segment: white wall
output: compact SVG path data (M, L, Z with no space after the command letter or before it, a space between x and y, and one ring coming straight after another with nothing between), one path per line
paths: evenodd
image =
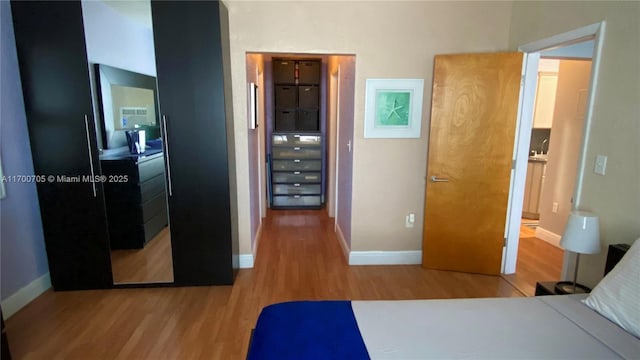
M513 6L509 44L511 48L602 21L606 21L603 47L596 82L591 131L587 144L586 166L578 171L584 173L584 181L582 191L578 196L580 208L593 211L600 215L603 253L582 257L578 281L592 287L601 279L605 261L607 244L630 243L640 235L640 124L640 72L639 68L640 50L640 2L590 1L560 2L517 1ZM597 175L592 171L596 154L608 155L607 172L605 176Z
M30 295L26 302L22 294L41 277L48 275L48 265L36 186L34 182L7 182L5 185L6 197L0 200L0 296L5 316L9 316L47 288L50 283L35 292L26 291ZM12 23L11 9L9 1L0 1L0 23L1 27L0 56L0 76L1 80L0 103L0 149L4 176L33 176L34 172L28 134L25 109ZM6 300L17 306L10 307ZM17 301L9 301L17 296Z
M559 65L557 89L549 147L549 154L544 181L540 197L540 223L539 228L558 235L562 235L572 207L572 200L575 187L580 152L582 144L586 105L587 93L590 81L591 60L561 60ZM554 213L553 209L553 203L558 203L558 207Z
M261 190L262 186L260 181L264 166L264 133L260 131L265 127L260 125L257 129L248 129L249 153L248 151L249 161L250 191L250 215L251 237L251 248L254 249L257 235L261 222L261 198L263 194ZM260 82L262 78L260 75L263 71L264 62L262 54L247 54L246 58L247 74L245 88L247 88L250 82L256 83L261 93L264 89L264 84ZM256 100L260 101L262 97L258 96ZM246 105L249 107L249 100ZM249 121L248 115L246 120Z
M423 107L422 137L418 139L394 140L367 140L363 139L364 97L364 86L366 78L423 78L426 84L431 84L434 55L444 53L483 52L507 50L511 8L511 2L321 2L225 1L229 11L233 89L244 89L246 78L246 52L265 52L335 54L355 54L355 96L353 162L352 250L417 250L421 248L428 123L431 91L430 85L426 85ZM246 121L246 93L236 91L233 105L235 121L240 249L241 253L247 254L251 251L248 148L249 142ZM404 217L408 211L416 212L418 220L413 230L404 228Z
M83 16L88 62L103 64L156 77L155 54L152 30L122 15L110 7L99 1L82 1Z

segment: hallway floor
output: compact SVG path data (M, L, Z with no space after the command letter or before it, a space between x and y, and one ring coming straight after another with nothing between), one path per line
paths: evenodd
M564 250L535 237L535 230L522 224L521 227L520 238L518 250L518 256L515 274L503 275L503 278L528 296L534 296L536 282L545 281L558 281L561 275Z

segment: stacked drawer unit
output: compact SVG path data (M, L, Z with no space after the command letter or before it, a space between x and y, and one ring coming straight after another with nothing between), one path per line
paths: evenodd
M105 182L105 201L108 223L111 249L140 249L168 225L167 202L165 188L165 166L163 152L144 156L130 155L106 157L101 159L101 166L104 175L113 180Z
M272 140L272 208L280 209L291 208L320 208L322 204L322 136L318 133L272 133Z

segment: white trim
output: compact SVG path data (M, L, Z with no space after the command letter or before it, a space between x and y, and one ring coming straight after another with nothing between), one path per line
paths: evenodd
M349 257L349 265L407 265L422 264L422 251L418 250L413 251L351 251Z
M334 231L338 232L339 228L338 224L339 194L339 167L341 147L340 146L340 91L341 81L340 83L341 71L340 64L338 64L337 75L337 83L336 96L337 100L336 105L336 139L335 144L336 148L335 153L336 158L335 161L335 189L334 193L335 197L334 202L335 209L334 214ZM348 260L348 256L347 254L345 256ZM344 240L344 236L342 239ZM346 247L346 241L345 244Z
M538 238L555 246L561 249L563 248L560 245L561 235L556 234L550 231L540 227L536 227L536 238Z
M262 221L259 225L257 232L256 230L256 235L251 254L239 254L239 268L244 269L253 268L254 266L255 260L257 256L257 251L262 234L263 225Z
M344 257L347 262L349 262L349 256L350 250L343 233L339 225L336 222L335 227L335 229L339 244L340 244L343 252Z
M604 26L604 21L602 22L596 23L543 39L531 42L523 45L518 48L518 50L526 53L543 51L544 50L550 50L572 44L594 36L598 37L598 34Z
M589 88L588 102L585 117L583 136L578 165L578 171L574 193L573 209L580 207L584 176L586 171L586 158L595 101L595 95L598 81L599 65L601 57L605 27L605 21L594 24L536 41L520 46L517 50L525 52L528 59L541 51L548 50L573 44L590 38L594 38L594 51L592 59L592 70ZM507 216L509 227L507 243L506 260L503 260L503 273L510 273L515 270L519 237L519 227L515 228L513 224L520 222L522 206L517 206L513 193L515 189L524 189L524 182L522 178L526 172L526 164L518 155L516 165L515 174L516 178L510 191L512 199L511 209ZM531 141L524 138L524 131L521 132L515 143L522 147ZM534 71L527 69L525 77L525 90L528 82L536 83L529 78ZM562 278L567 278L567 256L563 262ZM521 105L530 102L529 106L533 106L533 99L525 99ZM527 145L526 149L518 149L519 153L529 150ZM518 120L520 126L525 113ZM537 78L537 68L535 77Z
M523 207L530 138L531 138L535 96L536 92L539 57L539 53L524 54L523 61L523 74L524 78L519 95L519 104L514 145L514 151L512 158L515 162L515 166L511 173L509 198L508 203L506 227L504 236L508 239L503 250L502 272L506 274L512 274L516 272L517 253L518 249L521 215Z
M51 280L49 272L36 279L1 302L4 319L7 319L17 312L46 291L51 288Z
M253 268L254 266L254 258L253 254L240 254L239 257L239 267L240 269L244 269Z

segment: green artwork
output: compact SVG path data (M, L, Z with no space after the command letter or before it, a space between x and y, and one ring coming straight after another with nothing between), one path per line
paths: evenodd
M409 121L411 92L402 90L396 91L383 90L376 92L375 126L409 126Z

